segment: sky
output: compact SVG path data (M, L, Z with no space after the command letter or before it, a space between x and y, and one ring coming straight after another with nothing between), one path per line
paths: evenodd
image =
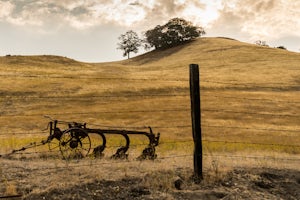
M269 46L274 47L283 46L291 51L300 52L300 0L146 0L26 0L0 0L0 56L11 55L59 55L85 62L106 62L126 59L122 51L117 49L118 37L129 30L136 31L142 38L142 33L158 25L162 25L172 18L179 17L191 22L195 25L203 27L206 32L205 37L228 37L252 44L258 40L266 41ZM141 48L140 53L144 53Z

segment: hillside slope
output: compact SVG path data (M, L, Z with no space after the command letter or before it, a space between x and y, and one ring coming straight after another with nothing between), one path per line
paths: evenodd
M194 63L199 64L201 69L201 76L205 79L213 79L243 83L255 83L259 84L276 83L294 83L298 84L300 79L299 74L299 66L300 54L280 49L264 47L241 42L232 39L224 38L201 38L184 45L165 50L155 50L130 59L117 62L97 63L99 64L87 63L82 63L65 57L53 56L10 56L0 57L0 69L7 66L6 70L10 69L15 72L27 68L27 71L31 69L33 74L37 70L44 70L45 73L50 73L50 70L57 70L57 73L63 73L69 71L77 71L83 75L92 73L96 75L103 76L107 73L114 74L119 77L126 76L133 76L137 77L154 76L157 78L186 78L189 64ZM0 71L4 73L5 69Z
M157 71L161 70L161 77L186 77L187 73L185 73L189 64L194 63L199 64L201 69L201 75L204 80L220 80L242 83L271 84L281 83L298 84L300 79L299 66L300 54L280 49L264 47L240 42L235 40L224 38L202 38L185 45L162 51L153 51L137 57L121 62L121 64L129 66L138 66L145 70L153 71Z
M84 121L95 124L105 124L109 126L143 127L147 125L161 127L164 137L170 138L175 137L190 138L189 64L193 63L200 64L202 105L205 117L203 124L211 128L207 130L206 138L217 138L235 139L241 134L264 133L264 129L270 130L275 129L299 130L299 120L296 114L300 112L300 69L299 64L300 54L278 49L262 47L224 38L201 38L188 44L161 51L153 51L131 59L117 62L99 63L82 63L67 58L54 56L8 56L0 58L0 84L1 112L0 127L9 132L28 130L42 130L48 121L42 117L47 114L63 120ZM259 137L248 137L250 141L268 140L274 142L285 142L286 132L269 131L267 135ZM247 129L228 129L234 126L248 128L253 126L255 130ZM227 127L223 130L214 129L210 126ZM295 137L292 141L300 143L300 137ZM170 110L173 112L161 112L165 110ZM273 138L269 135L278 135Z
M1 65L25 65L30 66L28 65L40 66L55 65L59 66L64 65L80 65L80 62L74 60L66 57L56 56L49 55L35 56L25 56L11 55L7 55L4 57L0 57L0 61Z

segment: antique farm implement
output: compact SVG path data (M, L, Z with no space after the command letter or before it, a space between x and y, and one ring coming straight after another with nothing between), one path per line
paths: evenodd
M155 159L157 156L155 152L155 147L158 146L160 134L155 135L152 131L151 127L149 127L149 132L137 131L126 130L110 129L98 129L88 128L86 123L70 122L64 122L56 120L51 120L48 124L49 134L48 138L42 141L38 144L36 143L32 143L20 149L14 150L10 153L6 155L9 155L34 147L43 145L48 144L50 151L55 150L59 150L61 154L64 159L74 159L81 158L85 157L89 155L97 157L102 157L107 143L106 135L118 135L124 137L125 144L118 148L115 154L112 155L111 158L119 159L117 158L123 159L128 157L127 151L128 151L130 144L130 135L143 135L148 138L149 142L138 159L142 160L147 159ZM92 145L93 140L89 137L93 134L101 138L96 141L101 143ZM67 128L64 130L58 127L58 124L66 124Z

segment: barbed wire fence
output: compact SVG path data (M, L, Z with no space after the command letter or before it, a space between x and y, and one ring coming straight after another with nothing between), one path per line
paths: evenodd
M45 100L54 102L58 100L80 101L84 101L104 99L119 101L125 101L137 98L188 98L190 94L186 92L164 94L160 93L150 94L127 93L114 95L90 95L86 96L70 95L43 94L39 95L14 95L0 94L1 101L5 104L6 101L37 100L35 101ZM185 106L167 107L163 109L155 108L148 109L140 108L134 110L130 109L123 109L115 111L106 111L108 110L90 112L74 111L68 112L64 111L52 113L48 112L24 113L18 113L17 110L24 107L15 106L16 113L2 111L0 115L2 119L7 119L18 120L19 118L34 117L42 117L46 115L61 117L59 116L75 115L80 118L87 116L108 114L112 115L144 113L150 114L165 113L181 113L185 115L190 115L190 109ZM254 112L225 109L208 109L203 104L201 109L202 125L203 128L222 129L228 129L255 131L282 133L300 134L300 129L268 128L246 126L226 125L215 125L205 121L205 117L207 113L226 113L232 115L263 116L273 118L277 118L300 119L300 115L292 113L272 113L261 111ZM87 76L67 76L23 75L9 75L14 78L35 80L46 78L67 80L70 79L78 80L82 79L97 80L106 80L138 82L151 81L170 82L187 83L190 79L165 79L135 78L131 79L127 78L112 77L106 78ZM212 152L203 153L203 157L212 157L236 159L246 159L269 160L273 162L279 162L286 161L300 163L299 157L284 157L264 156L236 154ZM296 144L274 143L238 141L202 139L203 146L213 143L219 143L223 145L247 145L245 146L258 145L264 147L276 147L289 148L299 153L300 145ZM190 123L183 123L170 126L166 125L155 125L151 127L159 130L178 129L187 129L191 135L190 139L181 140L175 137L173 141L168 140L159 142L159 149L172 144L176 145L193 144L191 125ZM206 94L202 92L201 98L207 97L230 100L231 99L237 100L281 103L295 105L299 105L300 101L294 100L287 100L264 98L238 97L230 96L222 94ZM297 85L286 85L279 83L270 83L270 86L265 86L253 85L252 83L246 84L241 84L234 82L210 81L201 81L204 83L235 87L250 88L257 87L269 90L284 90L291 87L300 87ZM43 171L66 169L75 168L111 165L112 162L106 160L87 165L79 162L75 164L68 164L67 166L43 167L31 168L29 169L37 175L45 175ZM30 137L34 134L40 135L39 131L14 131L12 132L8 130L7 132L1 132L0 137L9 137L8 133L14 136ZM174 155L168 155L158 156L158 161L181 158L192 159L193 157L191 150L190 153L186 153ZM89 124L89 125L112 128L135 129L144 129L146 126L116 126L96 124ZM30 152L18 152L17 155L34 155L48 152L46 151L36 151ZM7 170L12 170L10 166L1 166L1 171L3 174ZM16 167L14 171L24 171L28 169L20 168ZM143 143L132 144L136 146L141 146L146 145ZM141 162L136 160L132 159L125 162ZM211 130L204 130L204 138L208 135L205 131L213 131ZM18 180L6 178L9 181L18 181ZM206 91L201 85L200 89ZM124 161L117 161L123 164ZM6 77L8 75L0 75Z

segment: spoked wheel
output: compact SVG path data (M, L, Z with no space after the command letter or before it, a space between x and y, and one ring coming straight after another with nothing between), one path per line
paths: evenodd
M59 147L62 155L64 159L68 160L71 159L79 159L84 157L87 156L90 151L91 147L91 142L90 137L89 137L87 132L82 129L78 128L72 128L65 131L60 139L59 143Z

